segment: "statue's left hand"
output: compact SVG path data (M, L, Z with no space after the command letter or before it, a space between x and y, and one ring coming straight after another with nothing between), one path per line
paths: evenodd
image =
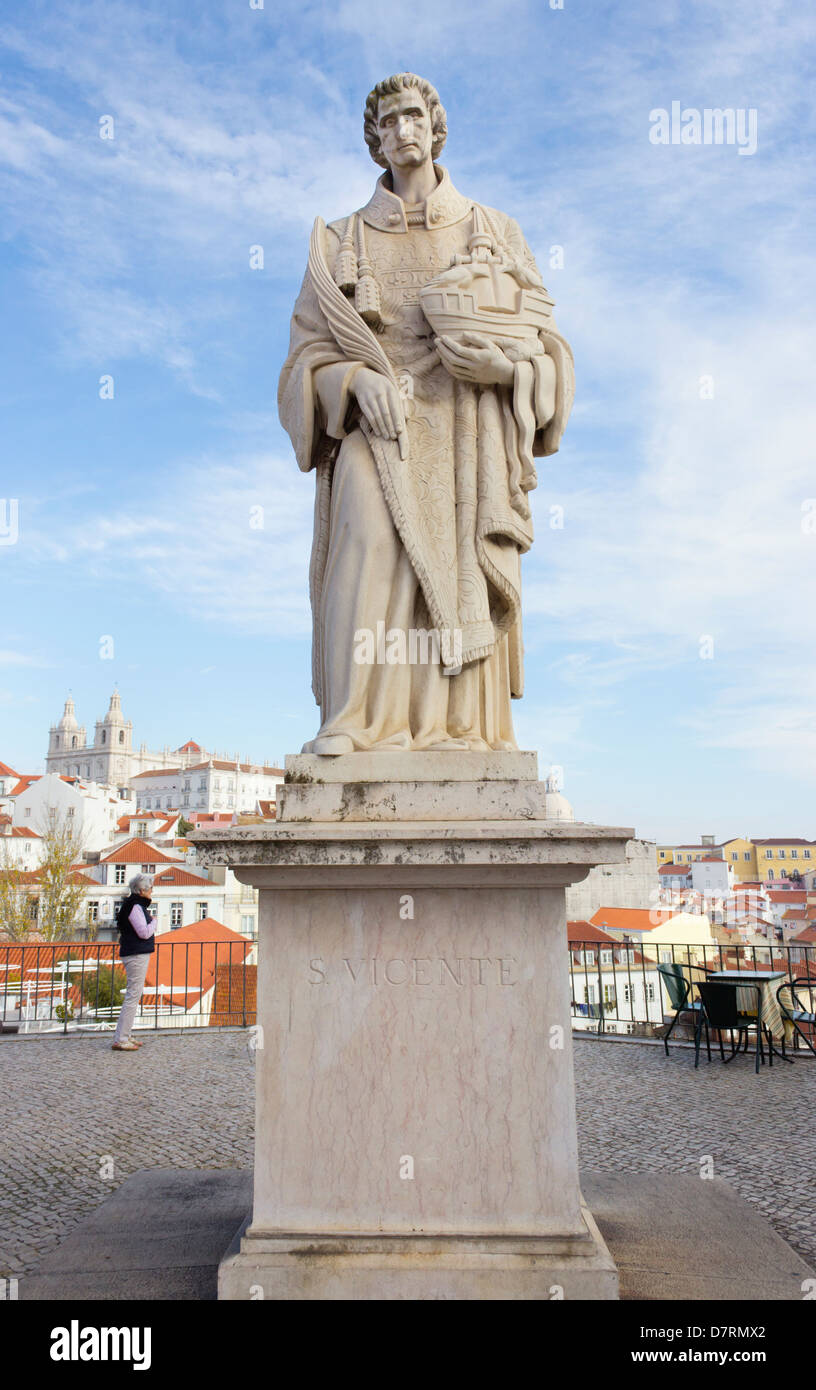
M474 332L467 332L456 338L446 335L436 338L435 344L441 360L451 374L460 379L474 384L512 386L514 377L514 365L501 349L487 337Z

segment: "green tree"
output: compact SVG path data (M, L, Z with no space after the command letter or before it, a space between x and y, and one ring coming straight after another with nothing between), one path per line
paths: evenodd
M97 1012L121 1005L127 983L125 969L100 960L98 964L94 961L90 969L86 967L83 973L71 976L72 983L79 991L83 1006L88 1007Z

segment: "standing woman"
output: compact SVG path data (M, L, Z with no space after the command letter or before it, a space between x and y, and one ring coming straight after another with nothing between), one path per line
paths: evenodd
M147 914L152 895L153 876L138 873L129 883L130 894L124 901L117 915L117 923L120 936L119 953L126 970L127 986L112 1044L113 1050L128 1051L137 1050L143 1044L131 1040L130 1036L142 992L150 958L155 949L155 919Z

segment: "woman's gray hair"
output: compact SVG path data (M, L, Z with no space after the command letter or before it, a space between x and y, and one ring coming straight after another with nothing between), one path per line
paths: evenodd
M140 873L134 876L129 882L129 887L132 893L138 895L142 894L146 890L150 890L153 885L154 879L152 875Z

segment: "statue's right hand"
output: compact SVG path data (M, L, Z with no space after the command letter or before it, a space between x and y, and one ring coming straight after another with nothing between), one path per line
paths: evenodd
M405 419L397 389L385 376L369 368L361 367L354 376L352 388L360 408L375 434L384 439L399 440L402 454L405 435Z

